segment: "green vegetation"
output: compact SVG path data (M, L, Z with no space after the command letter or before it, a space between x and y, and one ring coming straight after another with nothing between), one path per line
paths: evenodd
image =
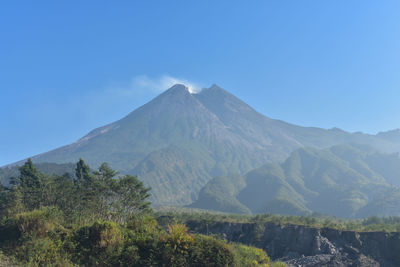
M156 211L155 216L161 225L163 225L167 222L171 222L184 224L190 221L195 221L201 224L205 224L209 226L220 222L239 223L253 223L261 226L266 223L271 223L279 225L299 225L317 228L328 228L340 230L363 232L375 232L379 231L388 232L400 232L400 216L395 216L383 217L373 216L362 219L343 219L329 216L325 216L318 214L314 214L307 216L279 215L270 214L254 215L231 214L218 212L212 212L205 210L171 207L161 207Z
M148 201L149 191L136 177L125 175L117 177L118 173L104 163L96 171L91 171L88 165L81 159L76 165L74 179L67 174L49 176L41 173L29 159L19 170L20 174L11 180L11 188L0 187L0 266L181 266L270 266L270 260L264 250L253 247L230 243L214 237L189 233L185 225L171 222L163 227L159 225L154 217Z
M268 164L249 172L244 176L233 175L226 177L217 177L208 182L200 192L198 200L189 207L216 210L225 212L263 214L267 213L303 216L315 213L327 214L343 218L361 218L375 215L384 216L400 215L400 183L398 178L400 174L400 158L398 154L387 154L379 152L367 146L353 144L336 146L321 150L313 148L301 148L295 151L282 164Z
M250 214L251 212L248 208L237 200L236 196L246 185L245 181L243 177L239 175L232 175L228 177L219 176L213 179L205 185L199 194L198 201L197 201L188 207L199 208L211 208L218 211L234 213Z
M35 167L29 158L26 163L20 169L20 175L11 179L11 188L3 188L1 196L3 209L1 210L2 215L9 216L20 213L51 206L56 207L64 212L69 222L88 223L97 220L107 220L111 219L118 222L122 222L131 216L148 212L150 208L150 203L146 199L150 196L149 191L136 177L128 175L119 176L118 179L113 179L118 173L110 168L105 162L96 171L91 172L89 167L81 158L77 164L75 170L76 174L72 179L69 174L48 176L42 173Z

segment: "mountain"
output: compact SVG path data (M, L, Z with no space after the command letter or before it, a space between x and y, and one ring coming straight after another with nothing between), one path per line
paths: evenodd
M273 213L295 215L306 215L314 212L348 218L361 217L376 215L388 216L393 215L400 215L400 157L398 153L392 154L382 153L368 146L354 144L334 146L328 149L302 148L296 150L281 164L270 163L249 172L245 176L218 177L208 182L200 192L198 200L191 205L193 207L240 213Z
M92 167L98 166L103 162L108 162L112 168L117 169L122 173L137 174L147 185L152 187L153 204L189 204L195 200L200 190L208 181L217 176L225 176L232 173L243 174L268 162L275 163L283 161L296 149L307 146L323 148L338 144L353 142L367 144L391 152L400 151L400 141L393 137L394 133L388 137L384 135L370 135L359 133L349 133L336 128L328 130L311 127L302 127L269 118L259 113L242 101L216 85L207 88L196 94L192 94L184 85L177 84L120 120L94 130L74 143L33 157L34 163L70 163L82 158Z

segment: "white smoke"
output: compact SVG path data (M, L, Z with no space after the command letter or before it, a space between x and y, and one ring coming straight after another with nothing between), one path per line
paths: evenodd
M158 92L158 93L170 88L171 87L176 84L181 84L185 85L188 89L188 91L192 94L199 92L199 87L195 84L185 79L178 78L167 75L163 75L156 78L152 78L146 75L140 75L134 77L132 81L132 88L142 90Z

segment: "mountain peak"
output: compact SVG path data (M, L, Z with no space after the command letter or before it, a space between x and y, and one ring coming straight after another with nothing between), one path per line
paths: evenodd
M208 89L217 90L225 90L223 89L216 84L212 84L212 86Z
M214 83L211 87L203 89L200 93L195 96L198 100L210 110L211 110L216 114L225 114L234 111L236 115L237 113L256 112L241 100L227 91L215 84Z
M201 94L209 94L207 93L217 94L215 93L230 94L227 91L215 84L212 84L212 86L208 88L204 88L198 93Z
M173 101L171 100L178 101L186 101L192 98L192 95L189 88L183 84L176 84L174 85L168 89L151 101L163 99L165 101Z
M164 94L169 94L186 93L190 93L188 87L183 84L176 84L174 85L165 91Z

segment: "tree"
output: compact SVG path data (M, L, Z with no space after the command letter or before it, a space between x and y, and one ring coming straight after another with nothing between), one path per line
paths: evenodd
M94 175L98 177L98 179L108 184L112 183L116 180L112 179L117 175L119 174L119 172L112 169L111 168L108 163L102 163L98 169L98 170L94 172Z
M86 186L90 184L92 180L92 177L90 171L90 167L86 164L82 158L81 157L77 163L77 166L75 170L75 172L77 179L77 183L81 186Z
M16 214L20 212L29 211L47 206L55 206L64 212L66 218L72 222L87 223L97 220L115 220L121 222L129 218L134 215L141 215L151 210L150 204L147 200L150 195L149 192L150 188L146 188L136 177L129 175L116 178L118 172L110 168L109 164L103 163L96 171L91 172L89 166L81 159L77 162L75 171L76 177L72 178L68 174L60 175L47 176L39 172L34 166L30 159L20 168L20 175L12 180L13 187L9 190L0 188L0 212L5 215L10 214Z
M77 166L75 170L76 177L75 184L75 200L76 210L78 214L78 219L80 222L82 218L89 219L93 219L92 216L94 208L93 207L95 204L95 197L96 197L94 176L90 173L90 168L81 157L77 163Z
M43 203L43 182L45 178L43 174L38 171L34 166L31 159L29 158L24 165L19 168L20 174L17 178L13 178L12 182L14 186L12 190L13 190L16 195L18 193L15 191L20 191L22 205L23 205L25 209L30 210L36 209L41 207Z
M96 198L95 202L96 206L95 205L96 212L100 217L102 219L110 219L110 204L116 199L116 195L115 188L117 188L118 184L117 180L114 177L120 173L111 168L107 163L102 163L98 169L98 170L93 172L94 178L96 185Z
M117 188L113 189L116 191L117 199L116 203L113 205L118 208L118 212L120 216L120 219L126 219L134 215L140 215L146 213L150 211L150 202L146 200L150 197L149 190L150 192L151 188L145 187L142 182L137 179L137 177L129 175L124 176L120 177Z
M48 204L56 206L66 214L68 218L72 219L72 217L76 210L77 206L77 200L76 193L77 195L76 185L73 178L71 178L69 174L65 173L64 175L54 175L51 180L52 194L52 201Z
M0 217L2 217L6 215L7 213L8 205L10 196L9 195L9 191L7 188L0 184Z

